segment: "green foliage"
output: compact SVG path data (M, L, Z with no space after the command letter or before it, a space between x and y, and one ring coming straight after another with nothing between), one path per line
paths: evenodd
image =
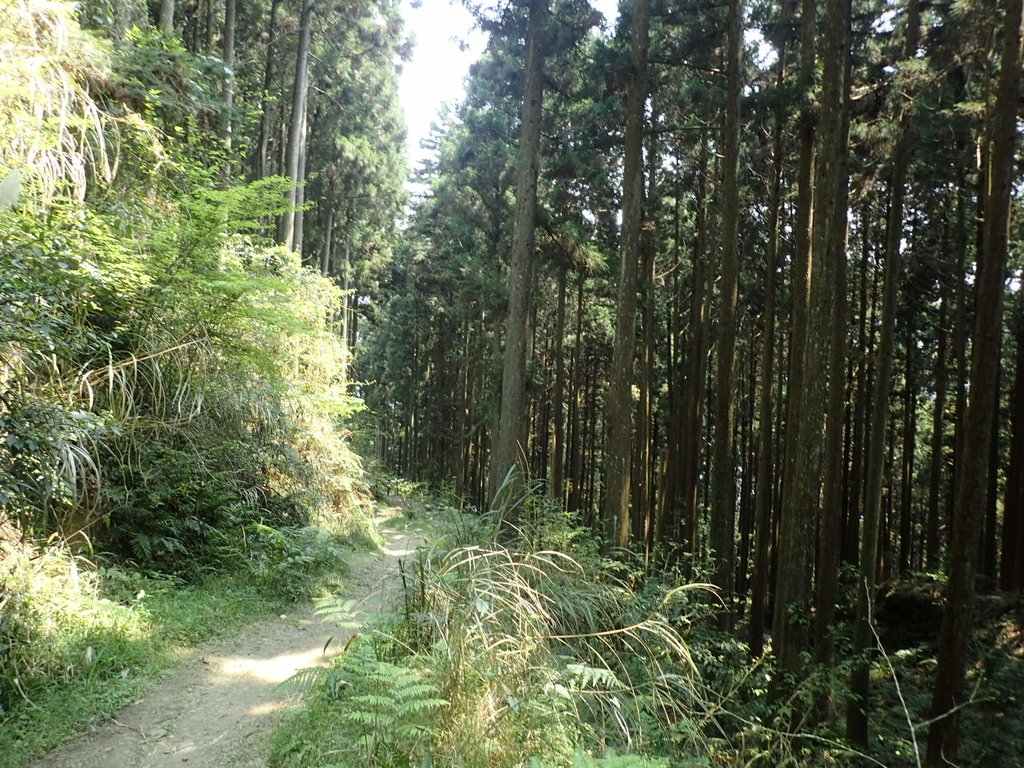
M337 716L336 728L330 733L319 733L315 746L307 743L301 730L278 742L271 763L276 766L324 765L323 759L329 755L332 765L375 765L411 768L422 765L436 732L434 724L435 714L447 705L429 670L378 659L374 643L358 639L328 670L307 670L298 674L290 684L292 689L306 692L315 691L314 709L331 709Z
M571 764L572 768L666 768L670 765L667 760L631 754L620 755L614 750L609 750L606 754L600 757L595 757L583 752L574 753ZM694 768L705 763L700 762L687 761L674 764L680 768ZM531 768L548 768L545 765L535 760L531 760L530 764Z
M76 730L114 714L139 694L153 677L186 658L182 647L229 633L255 618L280 613L294 595L309 593L313 586L312 567L306 562L305 571L282 566L258 581L243 572L212 576L192 585L173 577L143 573L114 564L96 565L58 545L39 549L0 543L0 764L17 766L73 734ZM324 534L296 532L290 548L322 563L317 581L323 580L330 559L330 574L337 574L343 566L337 546L323 542Z
M86 2L80 16L89 24L125 27L115 46L80 27L71 3L54 0L17 4L0 18L0 182L18 181L19 196L0 203L0 681L1 754L29 754L125 703L147 675L171 662L173 644L209 636L303 595L343 564L343 534L366 530L367 487L344 425L362 405L346 392L343 347L336 323L342 292L267 238L267 223L283 212L286 181L275 176L244 184L225 171L226 151L216 130L225 70L220 61L186 51L179 40L149 30L137 3ZM61 691L68 693L67 716L60 715Z
M444 545L424 552L403 569L404 601L401 614L361 639L330 672L307 673L294 682L297 689L314 690L309 709L279 733L273 765L313 765L358 743L365 750L360 756L366 765L418 765L429 756L430 765L551 766L590 765L662 765L634 755L644 745L665 744L668 725L694 719L702 708L702 689L683 638L644 604L645 600L602 568L603 561L585 547L582 558L525 543L522 550L509 549L493 541L494 527L477 518L463 516L445 527ZM522 503L533 511L523 519L550 540L571 541L574 534L556 520L543 520L548 503L533 495ZM401 689L407 685L430 702L407 707ZM342 599L326 600L322 609L344 617L349 607ZM400 735L417 740L396 752L387 740ZM423 670L433 688L424 688L408 670ZM378 681L401 680L397 689L377 690ZM416 718L420 705L432 715L426 722ZM609 744L631 754L603 753Z

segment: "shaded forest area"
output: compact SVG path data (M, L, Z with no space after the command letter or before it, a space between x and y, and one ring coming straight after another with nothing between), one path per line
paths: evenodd
M1021 7L1019 2L636 2L622 4L618 26L603 35L587 2L535 0L477 9L491 42L467 81L467 97L432 134L437 156L418 176L422 187L359 364L379 427L377 455L403 474L447 486L464 504L486 510L503 482L542 491L614 555L635 559L646 578L708 581L723 602L714 623L745 642L754 660L767 650L775 667L769 698L790 708L792 723L832 722L853 745L877 744L868 716L878 709L877 631L924 656L916 673L932 700L912 706L925 764L957 763L961 717L984 674L977 661L993 651L1020 659L1019 595L1024 584L1024 349L1020 225L1009 216L1020 189L1015 135L1021 104ZM513 528L531 523L518 511L505 520Z

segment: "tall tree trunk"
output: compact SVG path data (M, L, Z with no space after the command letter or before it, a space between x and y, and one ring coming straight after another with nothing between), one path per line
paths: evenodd
M723 186L722 251L715 409L715 425L712 462L713 484L710 534L713 560L712 581L726 605L719 617L719 626L725 631L731 627L734 572L733 544L736 510L736 482L734 462L734 404L738 283L739 169L740 96L742 87L741 56L743 41L743 0L730 0L729 8L726 71L726 100L723 139L722 182Z
M167 36L173 35L174 29L175 0L161 0L159 8L158 26L160 31Z
M268 154L271 126L271 111L270 90L273 80L275 69L277 50L277 15L281 0L272 0L267 31L267 43L266 56L261 91L260 126L256 149L255 170L254 179L260 179L269 175L268 168Z
M961 167L958 180L956 224L954 230L956 241L957 266L954 276L957 281L953 328L952 355L955 370L954 393L954 441L951 479L946 507L946 544L952 535L953 519L953 510L961 463L964 426L967 406L968 348L968 331L967 326L969 295L966 270L967 266L966 207L967 183L964 172Z
M990 137L988 184L985 197L983 250L981 254L972 353L971 380L963 456L954 514L950 567L931 715L935 719L929 728L926 761L929 766L945 765L958 760L960 707L964 701L965 673L968 643L973 622L975 567L983 508L977 501L985 496L993 413L997 391L997 378L1010 215L1011 188L1014 177L1014 149L1020 81L1022 0L1003 0L1003 50Z
M641 250L643 262L643 344L641 354L641 382L638 415L635 508L633 537L641 543L648 559L653 545L654 531L653 511L656 494L654 483L654 459L657 437L657 418L655 412L655 394L657 387L655 376L656 334L655 320L656 294L656 247L653 225L641 224ZM652 107L651 128L648 140L645 205L643 211L652 211L657 208L658 168L661 161L657 146L658 115ZM643 221L651 221L648 216Z
M1016 359L1014 388L1010 400L1012 404L1012 426L1009 464L1006 473L1006 479L1000 571L1000 586L1003 590L1021 592L1024 588L1024 304L1018 309L1016 333Z
M828 391L825 424L825 453L823 465L823 495L818 542L813 641L815 661L822 669L830 670L833 664L833 633L842 533L842 512L844 465L844 433L847 396L847 243L849 188L848 145L850 121L850 42L851 0L839 0L835 15L826 23L837 25L827 43L825 56L837 60L835 74L826 63L826 95L822 105L839 111L837 118L822 119L822 149L833 156L829 163L818 162L824 179L830 186L827 193L833 204L826 210L828 231L822 239L829 265L827 277L832 284L827 299L831 307L829 320ZM830 694L819 699L819 717L831 717L832 700ZM839 79L832 83L830 74Z
M297 178L300 182L295 191L295 204L292 240L292 250L298 253L301 259L303 255L304 233L304 219L306 196L307 189L305 184L306 174L309 100L307 95L302 104L302 116L299 137L299 152ZM306 263L304 259L302 263Z
M349 311L351 300L350 280L351 266L351 234L347 234L343 251L343 258L341 272L342 301L341 316L342 323L340 338L342 346L341 355L343 383L348 381L348 373L351 356L349 342L349 333L351 324Z
M549 496L561 505L565 500L563 475L565 451L565 421L564 417L565 405L565 343L564 345L567 284L567 266L561 266L558 277L558 290L554 334L555 351L554 356L555 373L554 388L552 396L552 417L553 423L549 478Z
M760 658L764 649L765 623L768 600L774 485L773 421L774 417L773 384L775 371L776 319L776 288L780 243L780 220L782 195L784 114L780 108L776 114L772 149L773 172L769 206L768 249L766 263L764 316L763 320L761 373L758 390L758 442L755 493L755 548L749 636L749 651L752 658ZM781 50L776 85L781 88L785 81L785 50Z
M904 104L899 109L896 143L893 152L890 183L890 206L887 224L882 308L868 440L867 470L854 645L855 660L851 677L850 692L851 698L847 711L847 736L856 743L866 746L868 737L869 675L870 664L866 651L872 647L872 630L869 624L869 615L876 582L876 565L882 504L882 489L885 464L886 429L888 424L895 325L901 266L900 244L903 236L903 208L910 135L909 112ZM915 54L919 37L920 15L919 0L909 0L903 58L909 61Z
M845 29L847 16L844 0L828 0L823 26L825 41L822 88L815 163L812 244L810 256L806 337L803 355L801 388L790 395L798 405L791 424L792 472L783 500L778 599L776 610L779 665L785 672L799 676L804 670L804 656L809 649L811 636L815 530L820 521L822 480L825 461L822 431L826 428L827 382L835 332L845 329L845 317L835 320L836 259L845 258L845 199L840 190L845 165L844 126ZM838 528L826 517L821 537L838 537ZM841 455L841 443L836 440L840 432L826 437L830 447ZM842 374L831 386L842 387ZM793 355L800 355L800 349L794 346Z
M225 16L222 43L222 58L225 69L224 98L224 113L222 129L222 136L228 155L226 174L230 176L231 168L230 152L232 147L233 116L235 89L235 39L236 17L236 0L225 0Z
M334 220L334 207L328 209L327 214L327 220L325 228L324 245L320 261L320 270L321 276L326 277L330 276Z
M637 414L635 498L634 509L634 539L646 543L650 529L650 517L652 496L651 479L651 470L653 451L654 421L653 402L656 383L654 377L655 331L654 322L655 298L655 249L651 237L644 236L642 245L643 257L643 299L642 322L643 344L640 356L640 400ZM649 156L655 158L655 153L651 152Z
M875 323L874 318L875 293L873 290L869 300L869 273L877 271L870 268L870 237L871 223L869 206L865 203L861 208L859 215L861 242L860 273L858 308L856 395L852 418L852 454L843 547L843 561L855 566L858 561L859 537L859 526L864 488L866 432L866 424L871 384L871 352L874 346ZM871 318L869 333L869 314Z
M582 271L579 276L577 286L575 326L575 341L571 357L572 381L572 395L570 400L569 423L568 470L569 468L567 510L574 512L580 512L582 502L583 470L583 420L581 414L585 392L585 365L583 347L583 317L585 277Z
M516 203L509 271L509 294L503 362L502 389L497 433L494 445L491 485L492 497L507 474L517 466L520 452L525 450L527 440L526 385L527 345L530 337L531 293L533 274L533 255L537 200L537 182L540 158L540 135L544 90L544 54L549 0L530 0L527 30L522 112L516 175Z
M933 571L939 566L939 538L941 485L946 466L944 447L946 394L948 374L947 357L949 285L944 275L941 281L941 293L938 323L935 382L935 401L933 409L928 505L926 518L924 563L927 569ZM942 244L946 242L946 231L943 232Z
M920 309L912 299L907 314L906 331L903 416L903 444L901 454L901 491L899 541L899 575L906 575L911 569L913 550L913 489L914 485L917 436L917 386L915 366L916 350L916 314Z
M613 545L625 548L629 545L633 405L634 355L638 280L638 264L641 250L643 191L643 131L647 93L648 11L647 0L636 0L632 8L631 45L631 69L628 93L624 153L622 215L623 223L619 285L616 313L616 332L606 404L607 439L605 456L606 474L606 493L603 514L608 539Z
M303 141L305 124L305 110L308 88L308 57L311 34L312 0L303 0L297 53L295 74L285 160L285 173L291 183L288 194L288 203L290 210L281 215L277 233L277 242L289 249L295 249L295 209L298 198L298 186L304 181L300 175L301 149Z
M707 324L707 278L706 255L708 238L708 143L703 142L700 151L696 196L695 229L692 259L692 279L688 341L686 353L686 377L683 388L681 457L682 465L680 469L681 532L687 551L696 557L699 531L697 516L700 448L705 394L705 371L707 360L706 328Z
M206 0L205 5L205 17L204 21L205 43L205 53L210 56L214 55L215 24L216 12L215 0Z
M996 354L997 360L995 394L993 399L992 424L989 448L988 474L986 484L985 512L979 563L977 588L981 591L989 591L994 588L998 580L997 534L1000 439L999 430L1001 423L1002 351L1002 336Z
M681 184L678 173L675 179L675 191L673 205L673 241L671 276L672 282L668 337L668 342L665 346L666 358L668 409L668 423L666 427L666 449L660 463L661 493L654 539L656 545L665 544L668 536L677 534L679 495L679 468L681 464L682 423L681 372L680 351L681 345L681 322L684 312L682 307L680 282L681 260Z
M798 593L804 577L800 570L813 568L812 550L813 541L799 531L806 523L793 516L797 507L792 501L798 464L799 425L805 374L804 358L807 344L811 253L815 139L815 120L811 110L816 54L816 29L814 0L802 0L800 16L800 53L799 84L803 92L803 105L799 118L799 153L798 186L794 225L796 246L792 271L792 302L787 385L781 504L779 508L779 550L777 558L774 613L772 624L776 634L773 645L777 654L784 649L806 646L804 641L787 642L785 629L787 605L807 597ZM790 628L799 629L802 625L789 621ZM775 687L773 695L783 692L780 687Z

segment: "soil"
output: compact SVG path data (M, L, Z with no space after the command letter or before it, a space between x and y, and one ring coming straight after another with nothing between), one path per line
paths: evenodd
M340 651L349 637L359 630L341 629L315 615L312 605L306 604L286 616L252 625L235 636L199 646L193 661L176 671L149 691L146 696L91 732L57 749L36 763L34 768L252 768L263 765L264 743L283 713L298 704L277 686L301 669L325 664L331 655ZM399 576L398 560L407 556L422 542L419 535L390 528L384 522L381 527L387 543L383 554L361 556L345 578L346 597L357 601L355 619L362 622L386 608Z

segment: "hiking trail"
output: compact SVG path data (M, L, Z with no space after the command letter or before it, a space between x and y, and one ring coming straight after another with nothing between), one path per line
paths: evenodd
M276 688L300 669L326 664L358 630L340 628L315 615L311 603L297 604L291 613L250 625L235 635L197 646L190 662L174 670L145 693L143 697L91 731L54 750L33 764L35 768L253 768L264 765L263 746L283 713L296 705L296 699ZM401 514L401 508L386 508L378 522L386 543L382 554L361 554L352 564L345 582L344 597L356 601L354 619L360 623L386 609L399 577L398 560L410 555L423 540L419 533L398 530L387 525L387 519Z

